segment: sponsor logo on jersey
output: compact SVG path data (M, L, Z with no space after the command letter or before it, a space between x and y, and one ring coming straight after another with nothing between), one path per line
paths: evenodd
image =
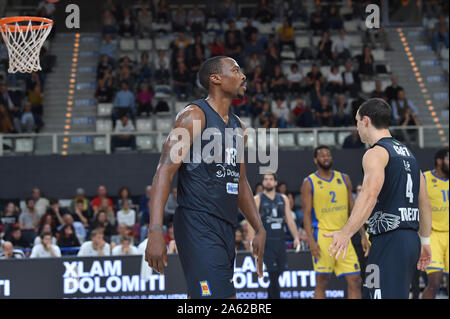
M432 183L437 183L437 180L436 179L432 179Z
M211 290L210 290L208 281L200 281L201 291L202 296L211 296Z
M338 184L342 184L341 178L340 180L338 177L337 182Z
M238 193L238 184L236 183L227 183L226 186L227 193L232 194L233 194L237 195Z

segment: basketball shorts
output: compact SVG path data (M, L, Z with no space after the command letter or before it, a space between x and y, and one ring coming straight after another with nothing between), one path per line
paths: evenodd
M427 267L426 272L428 274L439 271L445 272L443 273L447 275L449 274L449 232L442 232L433 230L430 237L430 245L432 252L432 259L431 264Z
M375 236L370 236L371 246L367 262L365 282L363 285L363 299L408 299L411 284L414 276L417 270L417 263L420 257L421 247L419 236L416 230L408 229L398 229Z
M266 238L264 253L264 263L268 272L283 272L286 268L287 260L286 253L285 240Z
M360 273L360 267L355 249L350 241L347 251L345 259L342 259L342 253L337 261L334 256L330 257L329 247L332 242L332 238L327 238L322 235L325 234L332 232L333 231L324 230L316 228L314 230L314 238L318 244L320 248L320 256L319 260L313 257L313 263L314 271L318 274L330 274L334 273L338 277Z
M185 276L188 292L188 296L193 299L206 298L221 299L233 297L236 294L233 282L234 265L235 255L235 234L234 227L228 222L207 213L188 210L178 207L173 219L175 241L177 246L181 265Z

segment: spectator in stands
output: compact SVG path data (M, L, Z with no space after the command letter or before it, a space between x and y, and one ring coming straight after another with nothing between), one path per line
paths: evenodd
M295 63L290 66L290 72L287 77L287 91L292 94L296 95L300 95L303 93L302 84L303 76L299 71L298 64Z
M273 20L274 16L273 9L268 5L267 0L260 0L257 11L255 17L259 22L264 23L269 23Z
M213 56L219 56L223 55L225 51L225 47L224 43L223 43L220 35L216 35L213 42L209 44L211 54L211 58Z
M26 107L28 103L29 103L31 107L31 111L35 120L36 125L36 129L38 132L43 125L42 121L43 107L43 102L44 94L41 90L41 85L38 83L39 84L35 85L34 89L29 91L28 94L28 101L24 101L24 108Z
M167 226L167 230L164 235L164 238L166 242L166 245L169 245L171 241L175 239L174 236L173 223L169 223Z
M449 46L449 35L447 26L444 24L440 24L439 29L433 33L432 38L432 46L434 50L440 50L444 45L448 50Z
M195 83L197 78L197 74L201 66L205 59L201 48L200 47L196 47L196 51L194 55L191 59L188 60L188 67L191 74L191 83L195 88Z
M92 222L90 230L91 236L93 231L97 230L101 231L105 238L105 240L109 242L111 238L111 236L113 236L115 232L115 224L111 223L109 219L107 218L107 214L103 211L99 211L95 217L94 216L94 221Z
M9 91L7 85L1 82L0 87L0 104L3 104L7 108L13 123L14 123L16 118L18 119L17 122L19 123L20 116L21 114L19 104L14 95L13 92Z
M237 7L236 3L231 0L224 0L226 1L222 1L219 8L219 12L221 12L221 19L225 21L233 20L237 18Z
M190 44L191 43L189 38L186 37L184 32L180 32L179 31L178 36L174 41L173 39L172 46L173 48L184 49L186 49Z
M163 50L159 50L157 58L154 61L155 78L157 83L161 84L168 83L169 77L170 77L169 70L169 59L165 56L165 52Z
M333 65L330 72L327 77L327 82L326 91L333 95L334 94L344 93L343 92L343 86L342 75L338 73L338 67L337 65Z
M128 55L127 55L119 59L119 67L121 70L124 66L125 67L129 68L130 72L133 73L133 63ZM130 84L129 82L130 87L134 87ZM120 84L120 81L119 82Z
M250 105L251 103L250 110L251 108L252 118L253 118L259 115L261 112L263 108L263 104L266 98L266 96L262 89L262 85L260 83L256 83L256 91L252 97L251 95Z
M351 122L350 115L350 105L348 104L344 95L338 95L336 103L334 107L334 116L333 121L334 119L334 125L337 127L345 126L349 126Z
M14 249L14 248L13 244L9 241L5 241L2 245L2 251L0 255L0 259L21 259L25 258L25 256L21 249Z
M374 63L374 59L369 46L368 45L364 45L363 47L362 54L356 57L359 65L359 69L358 72L363 76L364 80L370 80L375 74Z
M392 47L391 49L389 38L387 33L384 28L380 27L381 28L373 29L367 29L365 35L366 42L370 43L371 47L374 49L376 48L377 44L383 48L387 51L393 51Z
M351 58L350 47L350 40L347 36L343 27L339 31L339 35L334 37L332 41L332 49L331 47L333 59L336 62L340 63L350 58Z
M387 99L388 103L392 104L392 101L397 99L398 95L398 91L403 90L403 87L399 86L397 77L393 75L391 78L391 85L387 87L386 86L385 92Z
M89 211L88 215L85 215L89 222L92 217L92 213L90 208L89 201L86 197L85 194L85 190L82 188L77 188L76 190L75 197L72 199L70 207L70 211L73 212L75 211L77 204L78 206L78 201L82 201L83 205L82 208L82 212Z
M89 228L89 222L92 218L92 216L91 212L87 209L85 209L85 207L84 203L82 199L77 199L76 201L76 205L72 215L73 216L75 221L78 221L82 223L85 228Z
M101 79L104 78L104 74L108 71L109 71L110 76L113 70L113 58L111 58L107 53L103 54L102 53L100 61L97 66L97 79Z
M78 253L77 256L81 257L92 256L109 256L111 251L110 246L103 238L103 233L94 229L91 233L91 241L88 241L82 244Z
M35 200L32 198L28 198L26 201L26 207L19 216L19 226L23 234L25 239L29 242L33 242L36 235L37 229L39 222L40 216L37 209L35 205Z
M245 246L243 242L243 235L242 230L238 228L235 232L235 249L236 253L239 251L244 251L246 250Z
M288 197L290 205L291 205L290 207L291 211L293 209L294 199L293 195L292 193L288 191L288 188L286 183L281 181L278 185L277 188L277 192L284 195Z
M130 113L131 118L134 119L135 107L135 98L133 92L129 91L129 86L127 82L123 81L121 84L121 90L117 93L113 102L114 108L113 115L113 119L115 120L123 117L126 113Z
M135 77L132 71L132 68L124 63L124 64L120 66L120 71L117 77L116 83L127 83L128 89L129 87L130 92L134 94L135 83ZM123 58L126 62L127 58L127 57Z
M205 53L205 46L203 43L203 37L201 33L197 33L199 34L195 34L194 38L194 42L188 45L187 50L187 59L189 60L195 57L196 53L198 49L199 49L204 57Z
M351 134L345 138L343 145L343 148L346 149L352 149L363 148L364 146L364 145L361 141L357 132L357 130L352 130Z
M288 20L284 20L283 22L283 26L278 29L279 43L279 50L282 51L283 49L284 44L288 46L292 49L291 50L295 52L294 33L294 29L293 28L290 24Z
M190 11L188 15L188 24L192 33L199 33L203 32L205 25L205 16L201 9L200 10L198 5L194 5L193 10Z
M321 5L317 3L316 5L315 12L312 13L310 17L310 28L313 32L313 35L316 35L326 30L327 26L326 17L324 13L323 14L323 9Z
M111 248L113 248L118 245L120 245L120 241L122 236L129 236L132 234L132 230L131 230L124 224L119 223L117 227L117 232L114 233L110 238L109 242L111 246Z
M377 98L384 99L386 102L387 100L387 99L385 91L382 90L382 83L380 80L376 80L376 87L375 89L370 95L371 98Z
M301 127L312 127L313 125L313 114L311 108L305 106L303 99L299 98L297 98L295 102L295 105L293 109L293 114L295 118L295 122L296 126Z
M263 104L262 110L258 115L259 123L261 127L266 128L275 128L276 126L276 121L270 109L269 101L265 101Z
M272 111L273 116L275 121L276 121L276 126L279 128L286 128L290 126L291 120L291 114L289 109L287 106L287 101L283 100L281 96L278 96L275 100L275 106Z
M137 111L137 115L139 116L144 113L147 113L147 117L149 117L151 112L153 111L152 102L153 92L149 90L149 88L148 83L144 82L140 84L140 89L137 95L137 102L138 106Z
M100 45L99 52L100 55L105 55L109 58L108 63L112 65L115 58L115 55L117 46L115 42L112 42L112 37L110 33L108 33L104 35L104 36L102 44ZM104 59L102 56L102 63Z
M42 234L43 231L47 232L51 232L52 234L56 234L57 228L59 224L57 217L56 217L51 208L49 208L45 214L41 217L38 225L37 232L38 234ZM37 239L37 242L39 242L39 237L38 235L35 239L35 244ZM55 242L56 244L56 239Z
M79 247L80 243L76 235L75 234L75 230L73 226L73 225L68 224L63 226L59 232L59 234L57 244L60 248L70 248L75 247ZM64 249L63 249L62 254L63 255L76 255L75 251L67 250L65 253Z
M123 199L121 204L121 208L117 213L117 223L120 224L124 224L128 227L131 228L135 225L136 221L136 212L134 209L130 208L130 203L128 199Z
M136 247L130 243L132 239L130 236L126 235L122 235L120 238L120 245L116 246L112 249L112 256L129 255L138 255L138 251Z
M114 152L117 147L131 147L134 151L136 148L136 136L131 134L126 133L136 132L135 128L133 124L129 119L127 114L123 114L118 122L115 127L114 132L119 134L111 137L111 151Z
M57 245L53 244L52 243L52 234L48 232L43 232L40 237L42 242L34 246L31 253L30 258L36 258L57 257L61 257L61 253L60 249Z
M311 108L316 111L320 109L321 107L322 97L326 94L325 89L319 80L316 80L312 89L310 89Z
M41 0L36 8L37 16L52 19L55 11L56 9L55 4L52 2L44 0Z
M322 33L322 35L321 39L318 44L317 59L320 60L323 65L328 65L333 58L332 49L333 42L332 41L329 37L329 33L326 31Z
M397 99L392 101L393 118L397 121L398 125L404 126L408 126L413 125L419 126L420 122L418 120L418 110L411 100L406 99L404 90L402 89L397 92Z
M66 212L62 217L62 223L57 228L58 233L62 228L65 225L71 225L75 228L75 233L80 242L84 242L86 238L86 230L82 223L78 221L75 221L72 215L68 212Z
M8 134L9 133L13 133L15 130L14 126L11 119L7 109L4 104L0 104L0 133Z
M333 126L333 111L331 106L329 103L328 97L325 95L321 97L321 102L320 107L316 110L315 115L316 120L318 125L321 126L326 126L330 127Z
M14 227L12 228L10 233L5 236L5 240L11 242L15 249L27 249L31 248L34 238L31 239L31 240L24 237L21 228L20 230L20 226L18 227Z
M251 104L249 100L248 96L244 96L241 100L240 98L233 99L231 104L233 111L233 113L237 115L238 116L246 116L246 117L250 116L251 110Z
M357 96L360 89L360 80L359 76L357 72L352 70L352 65L350 61L346 61L345 64L345 71L342 72L343 88L344 92L349 92L350 96L355 97Z
M144 38L147 33L152 39L154 35L153 32L153 26L152 28L153 21L152 12L148 10L148 6L142 6L141 10L138 12L137 19L137 25L139 32L140 36Z
M147 185L145 189L145 194L140 197L139 202L139 210L141 211L145 209L147 205L148 201L149 200L151 196L151 191L152 187L151 185Z
M229 27L227 31L226 30L224 35L225 39L225 46L227 46L229 45L228 41L229 37L228 34L233 33L235 42L242 46L243 46L242 34L241 31L236 28L236 24L234 20L229 20L228 25L229 23Z
M309 23L307 11L302 1L294 1L292 4L292 10L287 14L291 21L293 21L302 22L305 26L310 24Z
M336 5L331 5L326 19L327 20L328 28L331 29L341 29L343 25L343 21L338 12Z
M224 54L229 57L235 59L238 64L241 65L241 53L243 52L242 48L242 44L237 41L234 33L228 33L227 36L225 43Z
M112 102L114 96L113 79L110 69L106 69L102 72L103 76L97 80L97 87L95 93L95 97L99 103L108 103Z
M243 29L243 34L244 40L246 43L250 41L251 41L251 37L253 33L258 33L258 29L257 28L253 26L253 19L252 17L248 17L247 20L247 24Z
M8 234L14 225L18 223L19 215L19 208L12 202L8 202L5 207L3 211L0 211L0 238L2 238L7 234Z
M105 34L116 34L117 32L117 25L116 20L109 10L105 10L103 16L103 24L102 33Z
M246 70L248 74L252 74L253 73L256 66L261 66L262 64L261 57L257 54L259 53L252 53L249 58L247 64Z
M138 74L138 79L139 83L146 82L150 82L150 81L152 77L151 66L150 67L149 57L147 52L142 52L141 55L141 60L139 65Z
M173 221L173 219L177 206L178 208L177 197L177 189L178 188L174 187L169 195L164 211L164 224L167 225Z
M34 114L32 112L31 107L32 109L31 105L27 100L24 104L24 108L23 113L22 112L20 123L21 121L21 127L20 132L27 133L32 133L32 132L37 130L37 127Z
M268 76L272 76L274 74L275 70L275 66L277 66L281 65L281 59L278 51L275 45L272 45L268 47L268 53L266 54L265 65L265 69L264 73Z
M269 87L269 92L273 94L275 99L279 97L284 96L286 93L287 86L286 83L286 79L281 70L281 69L280 65L276 65L274 68L274 73L271 77Z
M258 84L261 85L262 90L266 93L268 93L268 86L266 81L265 80L265 76L263 73L262 66L259 65L254 68L254 72L250 74L247 81L249 82L249 91L251 92L255 92Z
M98 188L97 193L98 196L93 199L91 203L92 208L94 212L94 216L100 209L100 208L104 209L104 207L101 207L102 202L101 204L102 199L106 199L106 207L110 207L111 211L114 207L113 201L107 196L107 190L105 186L101 184Z
M172 28L173 32L185 32L186 30L187 20L187 16L185 11L182 5L179 5L176 10L172 15Z
M317 81L319 81L321 85L322 84L324 83L324 78L322 74L319 69L318 65L317 64L313 64L310 72L307 73L306 78L309 89L313 89L315 86Z
M191 80L190 75L184 63L180 63L178 67L175 71L173 75L174 91L177 95L178 100L186 100L188 99L190 95L191 85Z
M166 0L159 0L157 5L156 8L156 23L160 23L164 24L168 23L170 18L168 6Z

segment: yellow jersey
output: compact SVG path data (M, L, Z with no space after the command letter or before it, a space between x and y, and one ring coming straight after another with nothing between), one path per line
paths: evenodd
M334 170L331 179L327 180L319 176L317 172L310 174L307 178L311 182L313 200L312 211L312 224L313 228L317 228L323 230L339 230L344 226L348 219L348 192L346 182L343 173Z
M436 231L444 231L448 232L449 230L449 180L440 178L435 175L433 171L430 170L423 173L426 182L428 194L432 208L432 229Z

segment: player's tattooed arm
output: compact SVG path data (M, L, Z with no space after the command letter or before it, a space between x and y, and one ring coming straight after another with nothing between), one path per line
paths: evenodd
M194 140L203 129L205 124L205 119L203 111L198 107L194 105L190 105L177 115L174 127L170 133L164 145L159 163L153 180L151 197L150 202L150 221L145 259L152 268L160 274L164 274L164 266L167 266L167 250L162 231L162 226L164 210L170 191L172 180L174 175L181 165L185 156L189 156L189 149ZM199 130L193 129L197 126Z

